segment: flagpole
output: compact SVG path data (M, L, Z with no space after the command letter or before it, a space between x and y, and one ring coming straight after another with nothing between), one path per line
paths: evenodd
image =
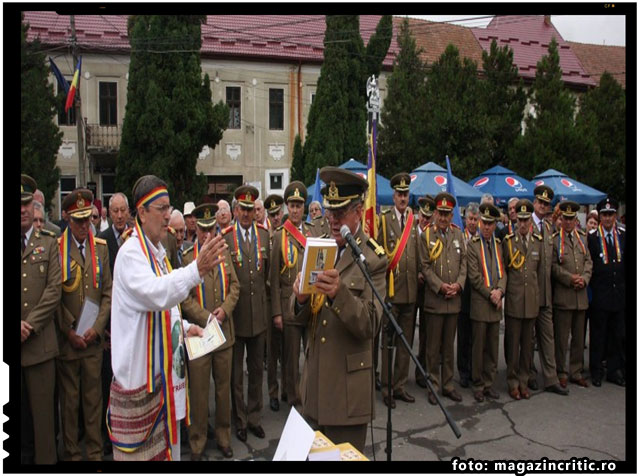
M78 171L79 179L79 186L85 188L87 184L84 153L84 144L81 108L81 99L80 90L81 74L79 74L76 89L74 103L75 101L75 114L77 129L77 145L78 163L79 167ZM75 24L75 15L70 15L71 39L72 44L73 60L74 65L78 65L77 42Z

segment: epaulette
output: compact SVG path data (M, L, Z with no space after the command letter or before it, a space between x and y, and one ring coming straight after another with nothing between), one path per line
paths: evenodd
M625 232L626 234L626 226L616 226L617 230L620 232Z
M52 231L42 228L39 233L42 235L53 237L55 238L56 237L55 233L53 233Z
M509 240L515 236L515 233L511 233L506 235L505 234L504 239L509 239Z
M589 234L597 233L595 232L597 232L597 228L595 228L591 230L590 229Z
M327 233L326 233L322 235L321 234L320 238L329 238L329 234Z
M496 243L500 244L501 243L501 239L496 237L495 236Z
M383 213L380 214L384 215L389 213L393 210L390 208L388 209L387 209L381 212Z
M130 237L133 232L133 228L128 228L121 234L121 238L125 241Z
M264 224L258 223L257 222L257 227L262 229L268 232L268 228L263 225Z
M577 230L578 234L582 234L580 235L586 236L586 234L584 230L580 229Z
M318 220L321 220L325 217L322 215L320 215L312 219L315 221Z
M189 247L183 251L183 255L185 255L191 251L192 251L194 247L193 245Z
M480 236L476 235L471 238L472 243L473 242L476 242L480 240Z
M543 236L541 234L533 232L532 235L536 238L541 241L543 240Z
M228 226L228 227L221 231L221 235L225 235L226 234L235 228L234 227L233 225Z
M94 235L94 243L101 244L106 246L107 245L107 241L105 239L96 237Z
M559 233L561 232L557 231L552 234L552 238L554 238L559 235Z
M168 232L172 234L172 235L176 235L176 230L170 226L168 226Z
M278 232L282 230L284 225L281 225L279 226L274 230Z
M385 256L386 254L382 246L379 245L373 238L369 238L367 242L367 245L372 249L373 249L377 256Z
M453 223L450 224L451 228L458 229L460 230L460 227L457 225Z

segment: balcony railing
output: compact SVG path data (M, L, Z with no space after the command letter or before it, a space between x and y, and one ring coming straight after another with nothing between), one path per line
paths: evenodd
M115 152L119 149L121 138L122 124L114 125L87 124L87 147L93 149L107 152L111 151Z

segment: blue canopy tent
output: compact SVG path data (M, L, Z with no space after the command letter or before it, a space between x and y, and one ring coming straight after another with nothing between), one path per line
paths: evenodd
M565 174L553 169L548 170L536 176L532 180L535 187L543 184L549 186L554 192L554 197L553 204L563 200L571 200L583 205L594 204L605 198L606 194L570 178Z
M496 205L506 205L509 199L513 197L520 199L524 198L532 200L535 186L529 181L517 175L512 171L504 167L498 165L486 170L477 177L467 183L472 186L481 193L490 193L494 198Z
M411 172L410 201L410 206L417 206L418 199L429 193L434 197L439 193L447 190L447 170L433 162L429 162L415 169ZM473 201L479 202L483 192L480 192L460 179L454 176L453 178L458 205L465 205Z
M384 177L376 173L377 189L377 201L379 205L393 205L393 190L390 185L390 181ZM359 162L352 158L338 167L347 169L359 174L367 180L367 166ZM316 183L315 183L307 187L308 196L307 201L307 205L311 203L311 198L314 194ZM324 186L324 184L320 179L320 187Z

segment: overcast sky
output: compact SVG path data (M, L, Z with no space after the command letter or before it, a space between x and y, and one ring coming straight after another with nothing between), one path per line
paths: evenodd
M550 20L565 40L570 41L585 43L625 46L625 17L621 15L616 16L594 15L552 15ZM430 16L416 15L407 15L416 18L420 18L435 21L444 21L461 20L453 23L463 26L472 27L484 27L491 21L491 17L483 15L434 15Z

